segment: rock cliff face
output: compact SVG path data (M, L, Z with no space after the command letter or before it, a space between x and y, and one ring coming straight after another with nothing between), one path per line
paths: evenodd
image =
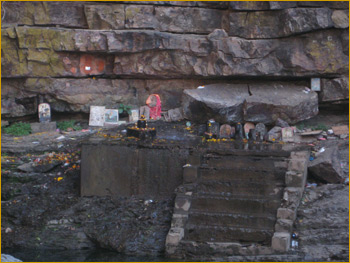
M54 111L67 112L89 112L89 105L105 105L112 108L120 103L141 106L149 94L158 93L163 100L163 108L168 109L180 106L184 89L193 89L200 85L223 83L245 84L253 80L263 87L269 83L283 80L281 85L293 85L302 80L304 86L310 86L310 77L322 78L320 102L331 102L348 99L348 2L170 2L2 2L2 117L22 116L35 113L37 102L48 101Z

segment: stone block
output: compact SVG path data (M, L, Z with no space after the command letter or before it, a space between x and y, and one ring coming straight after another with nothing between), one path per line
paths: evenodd
M190 197L191 196L181 195L178 194L175 200L175 212L179 211L180 212L188 212L190 208L191 204Z
M200 155L189 155L188 159L188 163L192 165L193 166L200 166L201 162L201 159Z
M302 172L288 171L285 175L285 182L287 187L304 187L304 174L306 174Z
M173 214L171 225L171 228L180 228L184 227L186 222L188 219L188 215L186 214Z
M306 159L291 159L288 165L288 169L289 171L304 172L307 166Z
M275 226L275 230L276 232L280 232L291 233L293 229L293 221L288 219L278 219Z
M289 250L290 246L291 235L288 233L279 232L275 232L272 238L272 248L277 251L280 252L286 252Z
M285 208L278 208L277 213L277 218L280 219L286 219L293 220L293 222L296 218L296 210Z
M32 133L50 132L55 132L57 128L56 126L56 122L47 122L45 123L31 123L31 127Z
M291 152L291 159L301 159L305 158L305 159L309 157L309 152L307 151L298 151L296 152Z
M286 187L284 191L283 200L283 204L285 208L296 209L299 205L302 196L303 190L303 188L299 187Z
M182 228L171 228L168 233L168 234L166 238L166 246L171 245L177 245L181 240L184 236L184 229Z
M198 174L198 168L195 166L186 166L188 167L184 167L183 175L183 179L184 183L191 183L196 182Z

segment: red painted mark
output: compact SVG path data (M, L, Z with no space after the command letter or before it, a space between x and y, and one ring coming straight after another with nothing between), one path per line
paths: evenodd
M80 58L80 72L84 75L94 75L101 74L104 72L105 68L105 60L100 58L95 57L91 55L82 55Z

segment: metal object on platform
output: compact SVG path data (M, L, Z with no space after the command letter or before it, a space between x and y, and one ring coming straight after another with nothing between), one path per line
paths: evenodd
M144 115L141 115L141 117L137 122L137 128L142 129L147 128L147 122Z
M211 133L213 138L218 138L220 133L220 124L214 121L216 120L212 119L207 122L207 133Z
M237 123L236 125L235 132L235 139L243 139L246 137L243 134L243 128L241 123Z

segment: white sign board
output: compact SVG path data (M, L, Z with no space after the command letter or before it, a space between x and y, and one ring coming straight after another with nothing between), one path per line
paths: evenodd
M311 78L311 90L316 91L321 91L320 85L321 86L320 82L320 78Z
M105 120L105 107L103 106L90 106L90 111L89 126L104 126Z
M131 114L129 116L129 122L133 122L133 123L138 121L139 119L139 110L137 109L133 110L131 110Z
M39 116L39 120L41 123L44 122L50 122L51 120L51 114L50 105L46 103L40 103L38 107Z

